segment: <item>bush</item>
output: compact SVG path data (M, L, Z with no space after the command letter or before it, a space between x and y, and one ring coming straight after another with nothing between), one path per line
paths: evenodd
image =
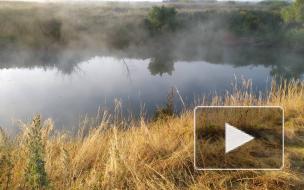
M42 32L46 37L50 39L52 43L56 43L61 41L62 39L62 35L61 31L62 27L62 22L60 20L54 19L49 19L51 20L47 20L40 24L40 28Z
M303 48L304 40L304 28L294 28L292 29L291 29L286 32L286 36L285 38L289 46L291 46L299 50L303 50L304 46Z
M158 6L154 7L149 11L148 16L145 20L145 23L150 32L154 33L156 32L160 32L164 30L175 31L178 25L177 18L177 12L175 8L173 7L167 7L163 6L159 7Z
M118 26L120 27L115 28L111 31L108 34L107 43L111 48L118 49L123 49L129 46L131 40L131 36L130 32L127 27L123 26Z
M300 22L304 22L304 0L296 0L294 4L295 18L296 21Z
M167 97L167 102L165 106L158 107L155 112L154 119L155 120L165 120L169 118L170 117L174 116L174 97L175 95L174 90L172 87L171 90L168 94Z
M239 35L262 35L269 34L269 33L273 34L277 33L282 25L283 22L279 14L273 13L274 12L256 11L249 11L244 10L237 12L233 13L231 17L230 16L229 26L230 30Z
M295 15L294 13L293 8L291 5L290 7L284 8L281 12L281 16L284 21L285 22L287 23L295 20Z
M285 8L281 11L281 15L284 21L288 23L289 22L304 22L304 0L296 0L293 4Z

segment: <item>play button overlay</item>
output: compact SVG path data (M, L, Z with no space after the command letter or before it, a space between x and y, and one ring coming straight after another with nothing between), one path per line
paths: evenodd
M194 167L198 170L279 170L283 168L284 162L284 110L278 106L197 106L194 111Z
M225 153L227 153L250 141L254 139L254 137L243 132L232 126L227 123L225 123Z

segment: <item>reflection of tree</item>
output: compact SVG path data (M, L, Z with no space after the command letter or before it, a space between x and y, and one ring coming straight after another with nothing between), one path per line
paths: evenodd
M295 78L294 79L300 78L304 73L304 55L283 49L273 48L246 47L238 47L240 48L235 48L231 50L226 51L225 59L225 63L231 64L236 67L247 66L260 66L269 67L271 70L269 75L287 79Z
M302 60L298 60L300 59L296 57L292 58L288 56L287 56L281 59L282 61L275 65L273 65L270 74L273 76L275 76L279 78L290 79L300 79L304 72L304 61ZM278 56L279 58L281 57L279 56ZM292 59L289 59L290 58Z
M164 53L157 54L155 57L151 58L151 60L149 64L148 68L153 76L158 74L161 76L163 75L161 74L168 73L170 76L172 73L173 70L174 72L174 61L170 55L169 56L168 52L162 52Z
M225 52L224 54L224 49L223 47L219 47L215 45L210 45L210 46L204 49L204 55L205 59L203 60L213 63L222 63L224 62L224 58Z
M77 68L77 66L80 62L90 58L90 57L81 56L79 53L75 52L72 53L56 51L47 50L33 51L21 51L15 50L10 52L8 51L0 51L0 69L7 68L29 68L40 67L45 69L54 68L61 72L65 74L70 74L74 72Z
M166 73L171 75L174 70L174 64L176 60L189 62L194 61L206 61L212 64L228 64L236 67L249 66L263 66L271 69L270 75L285 78L300 78L304 73L304 54L297 53L292 51L281 48L264 48L256 46L247 46L227 47L220 45L211 45L207 47L196 47L182 48L175 49L175 46L170 43L166 43L163 47L153 46L147 49L134 49L126 50L123 52L99 53L102 55L116 57L121 57L142 59L151 58L148 68L152 75L159 75L161 76ZM7 68L29 68L40 67L45 69L54 68L65 74L71 74L77 70L77 65L83 61L89 60L92 57L98 55L94 50L90 53L79 50L49 50L29 51L19 50L4 50L0 51L0 69Z

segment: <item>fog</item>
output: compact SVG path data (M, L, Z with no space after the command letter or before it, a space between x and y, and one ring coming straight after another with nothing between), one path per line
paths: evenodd
M63 73L69 74L77 70L77 66L80 62L85 61L95 56L110 56L122 59L126 58L145 59L151 59L149 68L154 75L166 73L171 74L174 69L174 63L178 61L207 61L213 64L228 64L236 66L261 65L272 68L271 75L278 75L300 77L304 70L301 62L302 54L292 50L287 50L284 45L280 45L280 37L276 38L274 42L251 42L252 38L239 38L229 31L229 21L234 15L226 12L244 8L256 9L257 6L247 5L216 4L208 3L201 6L194 6L190 5L177 6L177 29L173 31L164 31L151 35L144 22L152 5L141 3L130 6L108 4L61 6L54 4L44 6L35 4L15 5L19 8L14 11L14 7L0 9L0 14L4 16L0 28L3 34L8 34L7 40L0 41L3 45L0 49L1 64L0 68L28 68L41 67L45 69L56 68ZM24 17L24 15L31 15L31 17Z
M172 4L167 4L167 7L175 7L176 14L169 15L159 22L166 22L162 27L156 28L149 20L149 14L155 4L145 3L123 4L117 3L67 4L11 3L4 2L0 8L0 58L1 104L10 108L0 110L4 116L0 125L7 126L12 117L16 119L27 119L37 112L54 119L59 126L76 126L80 116L88 114L94 115L100 106L112 109L116 98L122 100L126 106L124 112L130 112L130 105L134 105L132 114L139 116L143 105L151 118L157 107L165 104L168 91L173 87L178 89L188 106L195 101L194 97L212 92L226 93L235 75L253 79L255 92L265 92L267 82L277 76L287 79L302 79L304 70L302 45L289 48L279 32L282 24L280 17L270 12L266 6L241 3L234 3ZM250 17L258 17L262 24L261 31L242 30L242 15L244 9L253 11ZM180 99L175 97L177 113L182 107Z

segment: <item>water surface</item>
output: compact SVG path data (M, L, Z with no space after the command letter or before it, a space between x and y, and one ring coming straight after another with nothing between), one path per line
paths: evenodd
M52 118L57 128L69 128L77 126L81 117L85 115L94 116L99 108L112 110L115 99L122 101L122 107L137 116L144 109L148 116L152 116L157 106L164 105L167 95L171 88L177 89L187 105L194 104L194 97L216 93L220 94L231 88L231 84L236 76L251 79L253 83L253 90L257 92L266 90L273 75L277 72L294 75L303 78L303 72L298 69L294 69L298 73L293 73L293 68L301 68L299 61L291 61L283 68L281 61L267 64L256 61L256 65L251 62L254 60L248 60L249 63L236 64L232 62L213 63L209 61L199 60L187 61L171 60L152 58L117 58L110 56L94 56L84 61L70 63L67 59L63 59L56 65L42 63L29 66L24 61L23 64L4 63L0 70L0 125L13 131L18 120L29 121L35 113L40 113L45 118ZM176 112L181 106L181 100L176 96Z

